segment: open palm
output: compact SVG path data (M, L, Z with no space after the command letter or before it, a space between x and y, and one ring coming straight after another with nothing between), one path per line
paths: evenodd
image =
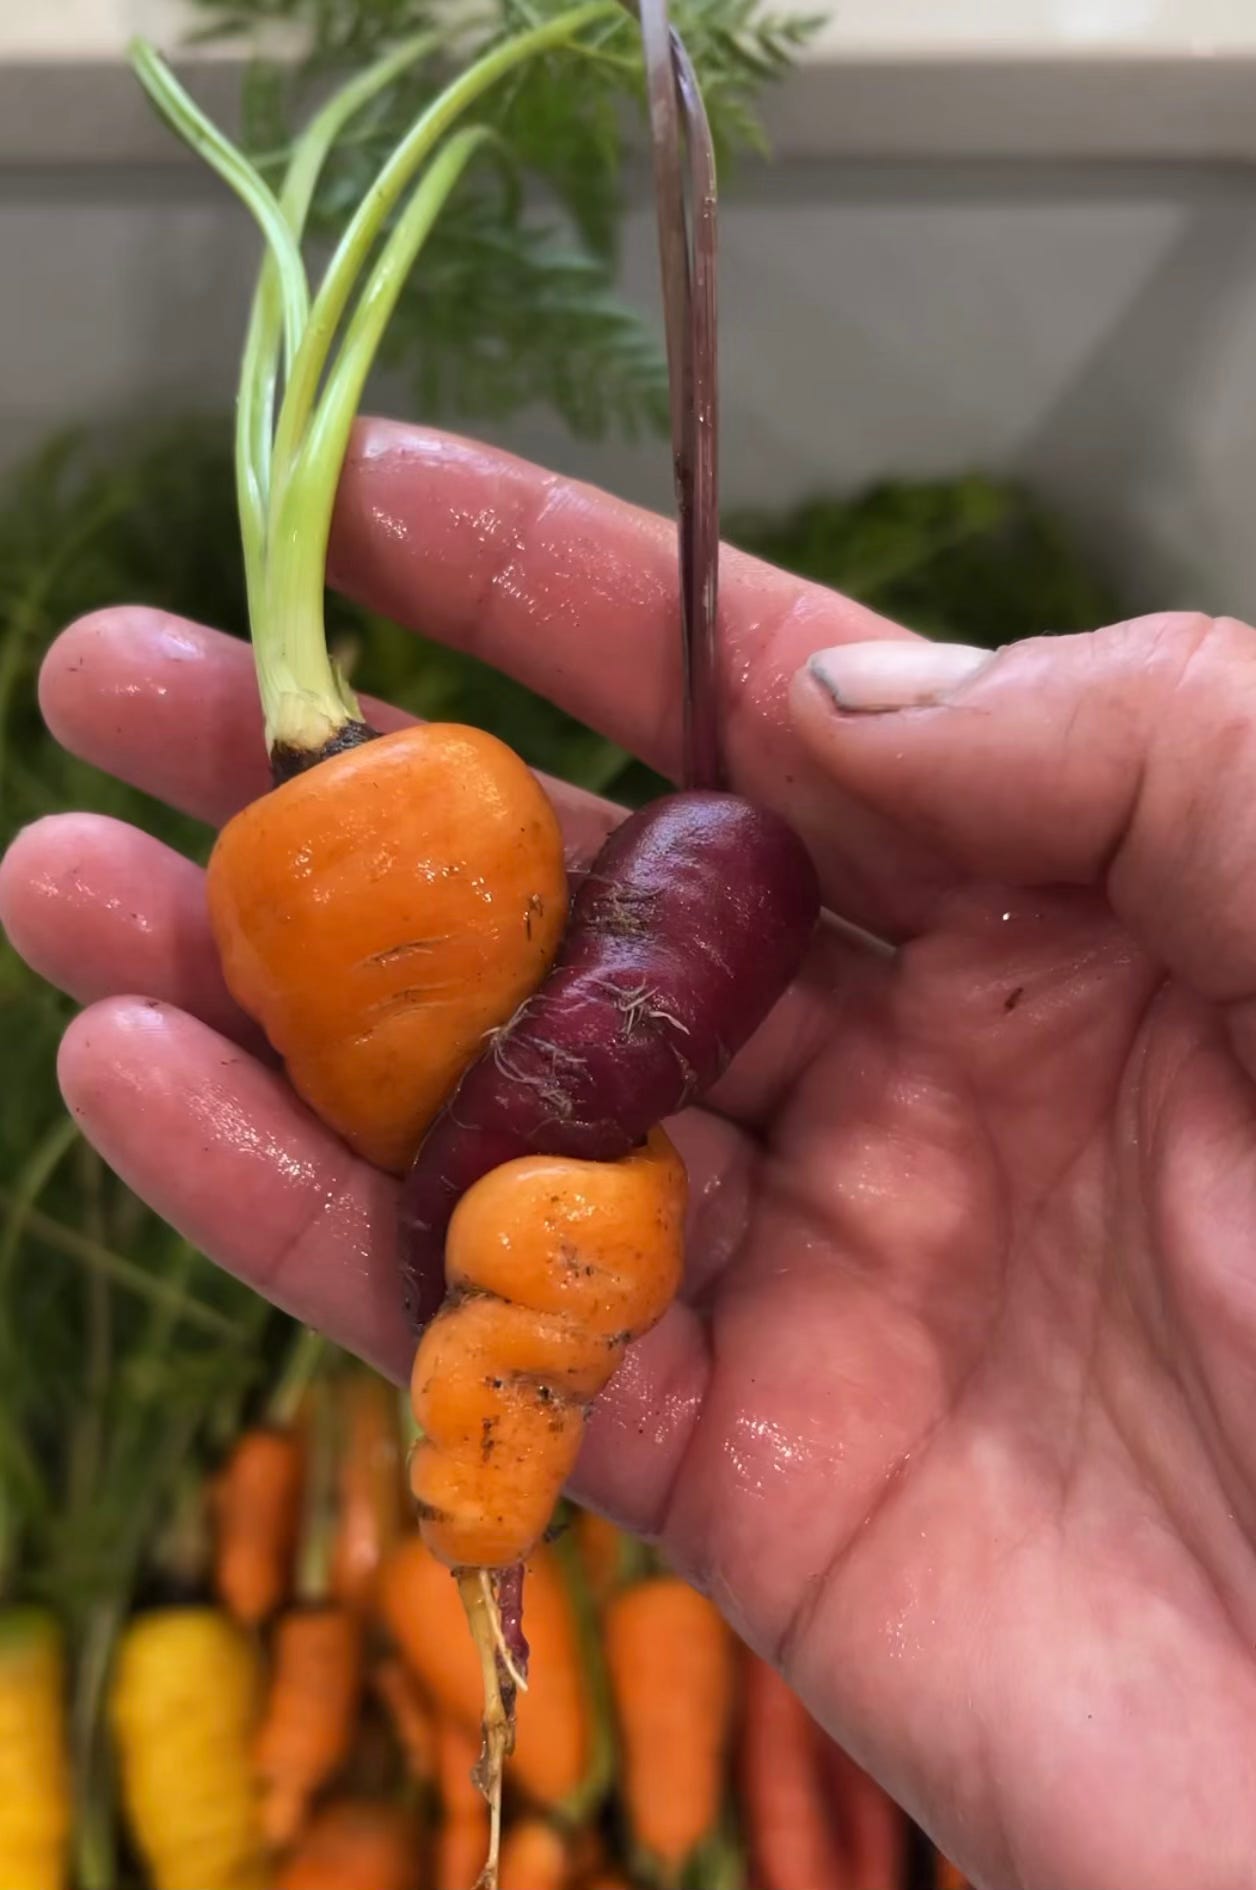
M1256 637L1243 626L1179 617L1015 648L989 661L923 644L842 599L730 554L723 579L730 750L739 787L791 816L816 854L831 909L898 947L893 954L834 922L801 978L710 1101L675 1125L693 1180L687 1296L631 1354L591 1421L579 1491L664 1546L793 1681L823 1721L982 1883L1003 1890L1239 1890L1256 1856L1256 1187L1256 853L1245 837L1256 790ZM18 838L0 875L0 914L30 962L89 1006L66 1036L62 1087L85 1132L124 1178L207 1252L400 1378L411 1355L395 1279L392 1182L357 1163L300 1107L221 985L195 868L134 829L78 814L41 822ZM673 533L661 522L465 442L378 425L360 430L341 496L336 581L383 610L487 656L664 769L677 746ZM43 703L54 731L75 751L207 820L221 820L266 785L247 651L209 630L126 609L72 627L47 658ZM614 813L558 788L575 857L589 855Z

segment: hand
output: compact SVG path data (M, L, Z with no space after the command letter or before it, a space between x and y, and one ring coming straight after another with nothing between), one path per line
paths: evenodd
M991 659L920 642L836 596L730 554L722 580L729 746L738 786L791 816L815 851L831 908L901 947L894 957L835 925L818 941L807 970L704 1110L677 1125L694 1186L687 1296L633 1352L592 1418L577 1491L663 1547L786 1672L826 1725L983 1884L1057 1890L1234 1890L1251 1884L1256 1842L1256 883L1256 641L1244 626L1176 616L1012 648ZM27 829L2 868L0 913L20 951L88 1007L66 1034L60 1079L81 1128L121 1175L194 1242L296 1313L401 1378L411 1354L393 1277L393 1183L357 1164L297 1103L222 987L195 869L146 836L101 818L72 814ZM376 424L359 432L337 519L334 579L373 606L488 657L665 770L678 750L673 528L466 442ZM51 727L78 754L213 822L267 784L248 651L211 631L128 608L70 628L48 655L41 692ZM556 789L576 853L588 855L613 816L587 797Z

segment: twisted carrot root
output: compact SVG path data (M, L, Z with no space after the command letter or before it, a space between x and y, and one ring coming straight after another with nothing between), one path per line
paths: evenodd
M687 1186L684 1166L665 1133L656 1129L643 1147L615 1163L528 1156L495 1169L468 1192L453 1217L446 1247L447 1300L418 1346L411 1386L415 1419L423 1435L411 1461L411 1479L426 1545L451 1568L501 1570L523 1559L543 1534L574 1463L588 1410L621 1361L628 1344L659 1320L680 1285Z

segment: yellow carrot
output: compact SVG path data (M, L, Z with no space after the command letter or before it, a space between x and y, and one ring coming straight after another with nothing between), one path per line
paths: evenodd
M270 1876L262 1839L250 1750L262 1696L260 1659L251 1641L227 1617L211 1607L166 1609L138 1617L123 1635L110 1688L110 1720L119 1758L123 1797L130 1828L156 1890L267 1890Z
M35 1608L12 1608L0 1615L0 1883L4 1890L61 1890L66 1881L71 1799L64 1710L64 1653L60 1629L53 1617Z

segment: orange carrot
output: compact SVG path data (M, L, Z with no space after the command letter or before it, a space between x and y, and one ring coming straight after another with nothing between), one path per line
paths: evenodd
M417 1784L428 1786L436 1776L436 1729L433 1715L412 1676L400 1659L390 1656L376 1661L371 1674L372 1689L384 1707L405 1760L408 1775Z
M968 1880L942 1853L935 1850L935 1880L936 1890L973 1890Z
M472 1732L455 1718L445 1717L439 1721L437 1739L439 1777L443 1816L437 1839L437 1890L472 1890L477 1883L489 1842L489 1810L472 1777L479 1755L478 1741Z
M279 1849L291 1843L300 1830L312 1798L335 1775L351 1749L361 1691L362 1633L358 1619L346 1610L331 1605L296 1608L279 1621L274 1640L272 1676L266 1710L255 1747L255 1764L263 1790L262 1819L266 1840Z
M588 1592L596 1607L602 1608L622 1579L628 1558L628 1538L617 1526L595 1512L582 1509L577 1512L574 1525L576 1545Z
M908 1865L908 1835L906 1818L894 1800L817 1725L815 1735L848 1861L851 1890L904 1890Z
M519 1697L516 1747L506 1772L521 1792L540 1808L559 1808L582 1788L595 1756L594 1711L571 1597L558 1557L549 1545L541 1544L528 1562L524 1590L524 1628L532 1653L528 1691ZM440 1711L453 1717L469 1734L479 1725L482 1702L480 1665L468 1637L457 1589L446 1568L429 1553L417 1533L404 1538L381 1569L378 1607L409 1668Z
M287 1856L276 1877L276 1890L421 1890L421 1832L417 1819L402 1806L377 1800L344 1798L333 1800L316 1812L295 1849Z
M236 814L221 831L210 860L207 885L210 920L228 986L241 1007L261 1025L301 1096L360 1156L395 1174L406 1169L425 1128L488 1033L506 1022L544 974L556 952L567 913L563 844L555 814L534 775L506 745L477 729L431 723L378 737L321 758Z
M672 1880L699 1845L712 1834L720 1813L731 1728L734 1693L734 1652L731 1634L711 1603L679 1578L661 1575L635 1584L612 1597L605 1614L606 1661L623 1748L623 1791L628 1819L636 1842Z
M773 1667L748 1654L743 1665L742 1721L738 1757L740 1798L750 1851L751 1871L758 1890L851 1890L851 1879L839 1830L829 1810L812 1717Z
M241 1624L256 1627L289 1597L300 1519L304 1457L302 1442L296 1430L259 1427L243 1432L211 1486L214 1527L214 1589L226 1609Z
M571 1858L567 1842L555 1826L540 1817L521 1818L507 1831L502 1844L499 1868L499 1890L565 1890L570 1880Z
M503 1569L525 1558L544 1532L576 1457L590 1403L619 1365L629 1339L650 1327L671 1301L681 1274L686 1183L684 1166L666 1136L655 1130L645 1147L615 1163L526 1156L492 1171L464 1196L451 1220L446 1249L447 1300L420 1340L410 1384L415 1418L423 1437L411 1458L411 1485L421 1505L423 1538L441 1561L459 1570Z
M394 1391L372 1371L350 1372L341 1391L340 1406L343 1434L339 1455L336 1529L331 1554L331 1593L347 1607L369 1607L380 1563L400 1532L403 1483Z

